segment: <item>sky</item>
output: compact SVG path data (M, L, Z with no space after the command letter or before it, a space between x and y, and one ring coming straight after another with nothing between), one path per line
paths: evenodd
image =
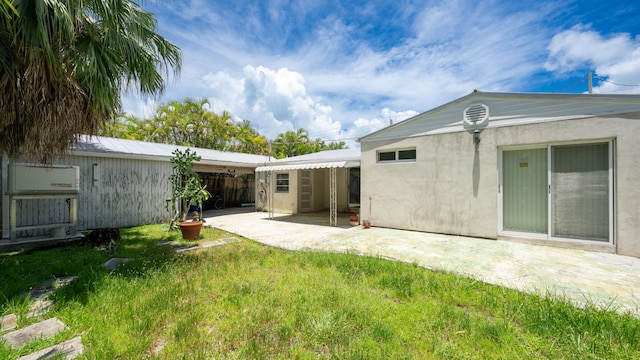
M640 94L640 2L631 0L481 1L449 0L380 0L360 1L342 0L254 1L232 0L148 0L142 2L142 7L156 15L159 34L181 48L183 60L180 76L167 78L165 92L156 99L145 99L130 93L123 98L124 112L140 117L151 117L157 104L188 98L208 98L215 112L226 110L237 120L247 119L263 135L270 139L287 130L306 129L311 137L331 141L344 141L351 147L358 147L355 139L471 93L474 89L490 92L587 92L589 71L593 74L593 93Z

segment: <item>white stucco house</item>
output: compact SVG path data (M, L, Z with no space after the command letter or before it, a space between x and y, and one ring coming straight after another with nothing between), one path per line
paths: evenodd
M357 212L360 204L360 149L351 149L331 150L271 161L256 169L257 188L256 193L256 205L260 210L289 214L294 214L330 210L330 225L336 225L338 212Z
M468 95L361 138L361 218L369 220L375 226L525 242L586 249L640 257L640 114L640 95L563 94L539 93L498 93L474 91Z

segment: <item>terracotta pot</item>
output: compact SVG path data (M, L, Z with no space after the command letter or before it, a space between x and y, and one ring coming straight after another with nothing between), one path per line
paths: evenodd
M196 222L182 222L179 224L182 234L184 240L197 240L200 235L202 224L202 222L198 221Z

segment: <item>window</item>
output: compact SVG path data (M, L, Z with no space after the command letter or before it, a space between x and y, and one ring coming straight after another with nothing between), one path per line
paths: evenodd
M395 161L396 159L395 155L396 155L395 151L393 152L379 152L378 155L378 161L382 162L383 161Z
M382 151L378 152L378 162L408 162L416 160L416 149L414 148L412 149L408 149L388 151Z
M280 174L276 174L276 192L283 193L288 193L289 191L289 174L287 173L284 173Z
M414 149L410 150L402 150L398 151L398 160L415 160L416 158L416 150Z

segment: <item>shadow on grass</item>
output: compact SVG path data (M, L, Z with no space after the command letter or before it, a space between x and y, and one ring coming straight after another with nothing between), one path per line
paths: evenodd
M62 306L68 301L77 301L85 304L90 294L100 287L107 276L141 277L150 271L156 271L184 256L175 252L173 247L197 244L204 241L212 241L230 235L217 229L203 228L200 240L187 242L181 239L180 231L167 231L163 225L149 225L120 230L121 240L117 242L117 248L115 253L108 252L104 247L96 247L86 244L72 243L51 248L5 253L0 254L0 314L4 313L6 308L20 301L26 293L44 282L58 277L77 276L78 278L66 286L56 291L55 298L57 306ZM134 259L129 262L118 266L113 272L100 265L113 257ZM159 246L159 242L174 242L164 246Z

